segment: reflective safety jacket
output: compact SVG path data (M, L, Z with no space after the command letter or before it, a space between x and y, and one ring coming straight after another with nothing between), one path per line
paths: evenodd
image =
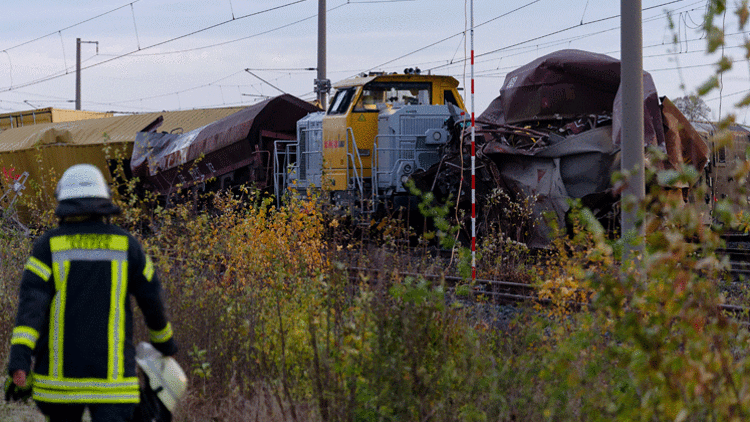
M11 341L11 354L8 370L10 374L20 369L30 372L32 353L35 359L33 381L33 398L38 401L56 403L138 403L139 387L136 371L132 315L130 296L134 297L145 318L152 344L165 355L173 355L176 351L171 326L165 316L160 284L150 260L144 253L138 241L124 230L99 220L74 223L64 223L46 233L34 243L32 254L25 265L21 283L19 306Z

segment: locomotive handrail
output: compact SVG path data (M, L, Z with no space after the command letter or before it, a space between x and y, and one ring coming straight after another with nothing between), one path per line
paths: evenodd
M378 140L381 135L377 134L373 140L373 151L371 157L371 168L372 202L373 204L377 204L378 197L379 181L379 167Z
M349 160L351 158L352 169L354 173L354 187L359 189L360 194L360 198L364 198L364 190L362 176L359 175L364 173L364 168L354 134L353 128L347 126L347 138L345 144L347 158L346 176L347 182L347 190L349 187L349 181L350 177L349 170ZM349 134L351 134L353 153L349 151ZM357 165L354 154L359 162L360 170L358 174L356 165Z
M379 146L379 137L396 137L396 135L383 135L379 134L375 136L374 142L372 162L373 186L373 203L377 203L378 199L379 183L379 175L382 173L386 173L385 171L381 171L380 166L380 159L379 152L382 151L388 150L388 148L381 149Z
M297 140L274 140L274 168L273 172L274 182L274 191L277 201L280 201L280 189L282 185L285 188L288 184L288 174L289 158L292 153L296 154L299 141ZM283 150L284 161L283 166L280 166L279 159L279 154L280 156ZM296 148L294 152L290 151L292 147ZM278 148L283 144L283 149Z
M323 155L324 151L322 149L306 149L312 144L308 142L305 145L305 150L301 153L299 153L299 147L296 154L301 155L298 159L297 163L298 175L298 179L301 179L303 175L301 174L299 169L300 165L300 160L314 154L320 155L321 164L323 160ZM314 129L308 128L301 130L306 134L305 139L308 140L310 139L310 133L314 132ZM305 174L304 177L307 182L306 186L310 187L310 182L308 179L308 174ZM319 148L323 145L319 143ZM318 183L322 186L322 185L322 181ZM322 173L320 174L321 178L322 178ZM297 142L299 143L299 139Z
M302 188L309 188L311 183L308 179L309 174L304 173L301 165L302 161L315 154L320 155L322 163L323 150L319 148L313 149L307 149L311 144L307 143L303 146L306 148L300 148L301 142L298 138L294 140L274 140L274 191L278 200L285 189L289 187L291 174L296 174L298 183L298 190ZM310 139L310 134L316 130L309 128L305 128L301 130L306 134L305 139ZM280 160L280 156L283 156L283 164ZM299 182L303 180L307 181L305 183Z

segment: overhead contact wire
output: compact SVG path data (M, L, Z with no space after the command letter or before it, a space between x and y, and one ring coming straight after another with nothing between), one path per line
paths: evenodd
M87 19L77 23L61 29L54 31L50 33L25 42L21 43L9 48L3 49L3 51L11 50L24 45L29 44L53 35L59 32L67 30L88 22L94 20L128 6L141 0L134 0L134 1L101 14Z
M133 4L131 2L131 9L133 20L133 21L135 32L137 43L138 50L140 50L140 42L135 17Z
M493 54L535 41L545 38L574 29L578 28L584 25L589 25L618 18L620 15L616 15L584 23L583 25L578 24L543 35L529 39L507 46L500 48L476 55L475 58L477 58ZM658 5L644 8L643 11L649 10L684 1L685 0L674 0ZM434 70L448 66L451 64L446 64L438 66L429 69ZM465 61L468 59L462 59ZM522 7L529 6L527 5ZM403 56L399 58L405 57Z
M465 30L456 34L447 37L423 47L388 61L376 66L370 68L367 70L373 70L384 66L416 53L427 49L434 46L461 35L465 36ZM521 10L538 2L542 0L534 0L524 5L489 20L475 26L475 27L479 27L490 23L496 20L507 16L511 14Z
M309 0L297 0L283 5L244 15L235 19L232 19L209 26L177 37L153 44L142 49L146 50L203 32L226 24L231 22L269 12L304 2ZM6 92L16 88L20 88L38 84L59 78L67 74L67 70L65 74L59 74L50 76L21 84L11 88L5 87L0 89L0 92ZM82 68L82 70L91 68L117 60L142 50L135 50L88 66Z

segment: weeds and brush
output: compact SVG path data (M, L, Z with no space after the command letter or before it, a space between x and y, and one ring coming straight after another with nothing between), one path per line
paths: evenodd
M648 233L642 272L622 276L618 268L623 243L609 239L590 212L572 204L571 222L548 253L535 257L521 244L499 231L480 242L480 272L535 283L548 306L512 313L490 303L463 304L444 284L404 273L460 272L466 265L424 245L409 257L394 235L413 236L413 232L391 221L370 231L368 236L383 235L377 247L360 244L341 218L324 214L315 198L290 198L280 207L253 189L211 195L198 201L211 207L198 213L192 200L165 206L149 198L136 199L127 185L121 186L123 211L116 222L137 233L158 268L180 349L177 359L190 375L189 395L175 414L177 421L230 420L310 420L331 421L414 420L630 420L644 414L653 420L724 420L749 411L746 380L750 364L745 353L748 331L715 310L721 299L714 283L723 264L711 257L719 243L717 234L695 223L695 209L675 203L657 189L651 191L643 214ZM2 292L3 309L14 309L18 278L30 246L30 239L4 230ZM435 225L435 238L450 241L455 230L446 220ZM8 344L13 311L1 316L0 337ZM450 207L432 207L427 197L422 208L435 216L447 215ZM354 267L379 270L367 272L350 271ZM694 177L686 172L673 177ZM146 338L142 324L138 336Z
M165 206L153 198L135 196L135 180L113 187L124 213L113 220L136 234L159 270L180 350L177 358L190 375L190 394L177 413L177 420L245 420L250 407L258 419L273 420L472 420L485 414L497 397L494 378L501 369L498 359L487 360L482 345L497 334L483 321L473 318L456 302L450 301L443 284L401 275L404 270L429 269L433 274L448 270L425 244L416 260L404 259L405 250L399 237L410 238L414 233L395 219L373 226L367 235L383 246L375 249L356 242L341 218L323 214L315 198L289 199L282 207L274 206L270 199L251 189L202 197L198 203L211 205L199 213L191 199ZM3 265L14 270L2 273L4 310L0 334L8 345L20 273L32 241L9 230L3 245ZM383 276L374 279L348 271L351 266L378 268ZM437 224L438 238L455 231L444 221ZM43 219L32 231L36 236L53 223ZM31 213L43 213L30 201L26 204ZM445 215L449 209L443 206L432 214ZM138 336L145 339L145 327L138 325ZM348 236L339 244L337 234L342 232ZM7 349L0 356L7 362Z

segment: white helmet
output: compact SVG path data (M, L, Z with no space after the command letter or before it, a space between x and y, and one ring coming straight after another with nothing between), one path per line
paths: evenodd
M177 403L185 394L187 387L187 378L184 372L174 358L164 356L149 343L141 342L136 346L136 362L148 377L150 386L164 406L168 409L170 413L173 413Z
M96 166L89 164L78 164L72 166L65 171L57 185L55 193L56 199L60 201L71 199L92 198L111 199L109 187L102 173Z

